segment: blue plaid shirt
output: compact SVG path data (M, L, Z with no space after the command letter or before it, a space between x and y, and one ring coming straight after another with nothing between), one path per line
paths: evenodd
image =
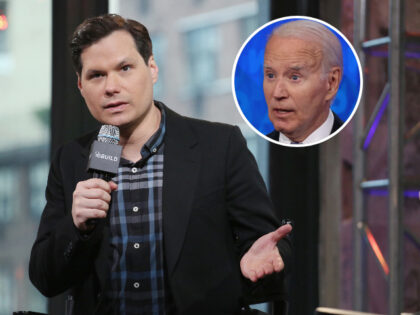
M165 314L165 309L168 305L169 290L165 290L165 278L163 240L162 205L162 188L164 155L165 113L163 107L160 103L154 102L161 112L161 122L158 130L145 144L141 150L142 159L134 163L122 158L120 164L117 176L113 179L118 185L118 190L112 193L112 204L109 215L111 234L111 244L113 251L111 274L111 288L106 295L114 303L116 312L121 315L142 314Z

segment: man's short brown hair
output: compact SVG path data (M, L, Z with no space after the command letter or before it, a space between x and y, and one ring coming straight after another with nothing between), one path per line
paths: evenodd
M124 30L131 34L134 40L139 53L147 64L149 59L152 54L152 43L147 28L140 23L134 20L126 19L116 14L106 14L100 16L87 19L77 27L72 36L70 43L73 65L77 73L80 75L83 67L81 60L81 55L84 49L88 47L117 30Z

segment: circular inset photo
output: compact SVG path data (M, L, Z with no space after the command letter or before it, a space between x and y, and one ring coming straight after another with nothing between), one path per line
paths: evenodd
M242 46L236 58L232 73L232 88L235 101L239 111L244 119L257 134L274 143L292 147L303 147L318 144L329 139L340 132L351 119L357 108L361 97L363 82L360 60L351 44L340 31L322 20L303 16L291 16L270 21L255 31Z

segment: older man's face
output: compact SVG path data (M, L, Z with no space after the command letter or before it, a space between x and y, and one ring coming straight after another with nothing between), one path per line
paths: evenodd
M336 93L331 93L331 85L327 75L323 75L322 62L323 56L320 47L315 43L291 37L280 37L275 35L267 42L264 58L264 78L263 85L265 97L268 107L269 118L273 124L274 128L284 134L290 139L297 142L302 141L315 130L327 119L330 102Z

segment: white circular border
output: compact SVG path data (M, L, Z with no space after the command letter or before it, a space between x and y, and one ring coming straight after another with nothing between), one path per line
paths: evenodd
M232 71L232 91L235 103L238 110L244 121L249 125L252 130L265 139L275 144L290 147L297 148L301 148L305 147L319 144L328 140L338 134L350 121L353 117L356 111L359 106L363 89L363 78L361 64L358 56L353 46L343 34L338 29L326 22L319 19L314 18L306 16L286 16L288 17L279 18L268 22L263 25L253 32L247 39L241 47L236 56ZM360 81L358 97L355 105L351 114L339 129L338 129L327 137L317 142L306 144L294 145L281 143L270 138L263 134L250 123L242 111L242 110L237 99L235 87L235 75L237 63L241 55L243 50L248 43L259 31L272 24L281 21L290 19L305 19L315 21L320 23L332 29L340 35L342 39L344 39L350 48L357 62L359 71L359 79Z

